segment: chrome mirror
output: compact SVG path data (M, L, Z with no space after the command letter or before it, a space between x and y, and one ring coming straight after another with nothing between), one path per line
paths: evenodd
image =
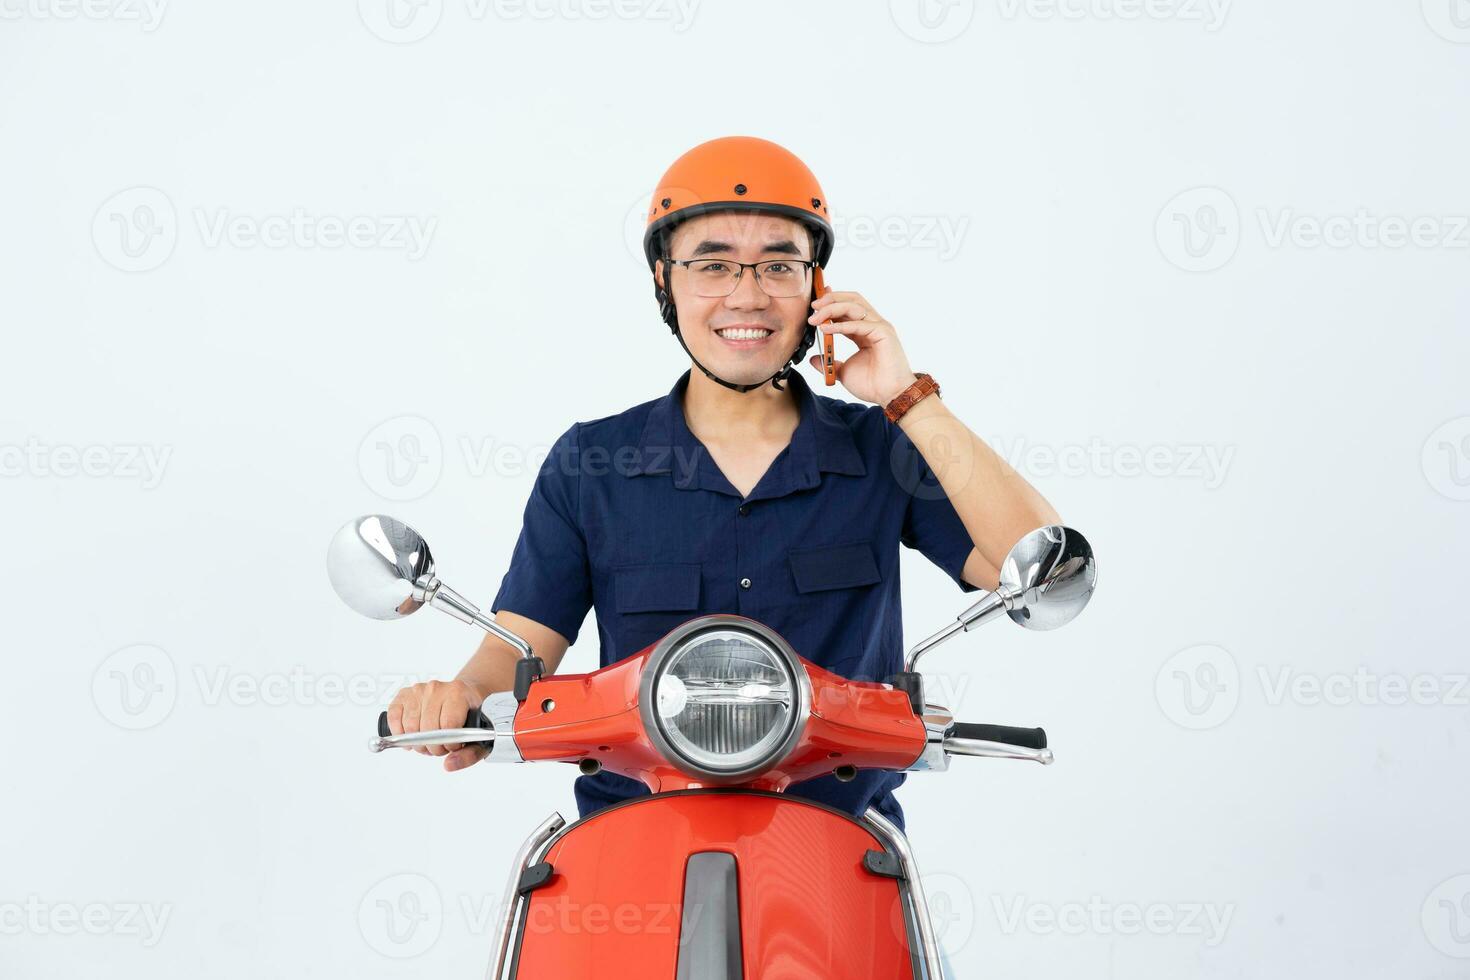
M999 570L999 584L995 591L986 593L951 624L911 649L906 658L906 670L913 671L918 657L961 631L967 632L1003 613L1016 623L1033 630L1051 630L1066 624L1076 617L1089 602L1096 583L1096 564L1090 545L1079 532L1061 525L1048 525L1028 533L1013 546Z
M426 541L412 528L388 516L371 515L350 520L332 538L328 552L328 575L335 593L352 609L367 617L380 620L398 619L415 612L427 602L434 579L434 562Z
M378 620L400 619L429 604L467 623L475 624L512 645L528 660L533 656L529 643L503 627L437 578L433 559L426 542L412 527L386 515L368 515L351 520L336 532L329 546L327 561L329 579L335 592L345 603L360 614Z
M1050 630L1066 624L1076 617L1090 600L1096 581L1096 565L1090 545L1080 533L1060 525L1051 525L1032 531L1013 546L1000 570L997 594L1004 598L1007 615L1015 622L1032 630Z

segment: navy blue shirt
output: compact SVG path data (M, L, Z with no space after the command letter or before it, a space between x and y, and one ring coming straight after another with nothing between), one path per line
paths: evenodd
M951 576L964 592L976 591L960 575L973 544L951 504L914 443L876 407L815 395L798 373L789 378L801 415L792 440L743 499L686 425L682 405L689 378L687 370L667 395L605 418L575 424L558 439L536 477L508 571L492 604L492 611L511 610L575 641L589 608L595 608L602 666L642 650L684 621L709 613L735 613L758 620L778 632L806 659L850 679L881 681L900 670L903 656L898 545L917 549ZM902 825L902 813L892 794L904 774L865 770L846 784L829 775L793 785L789 791L858 814L871 805ZM612 772L576 779L576 799L581 815L648 791L643 784Z

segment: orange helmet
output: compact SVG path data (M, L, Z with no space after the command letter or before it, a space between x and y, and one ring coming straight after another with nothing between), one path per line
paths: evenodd
M682 220L717 211L738 210L777 214L803 222L812 232L815 262L824 267L833 249L833 231L829 222L825 195L813 174L799 158L778 144L754 137L734 136L715 139L694 147L676 160L659 181L646 216L644 250L651 268L659 256L663 235Z
M718 211L737 210L781 215L801 222L812 234L815 296L823 291L821 270L832 254L834 239L825 196L813 173L794 154L773 142L749 136L731 136L704 142L679 157L658 182L646 218L643 246L651 271L664 253L669 232L683 220ZM709 378L730 389L745 392L767 383L736 384L717 377L694 358L679 330L675 305L669 292L655 283L655 294L663 318L695 365ZM816 328L809 324L788 361L768 381L778 389L816 337Z

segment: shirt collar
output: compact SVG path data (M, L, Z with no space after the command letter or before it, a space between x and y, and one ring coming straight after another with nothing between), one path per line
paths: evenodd
M794 491L818 486L821 472L863 476L867 471L848 424L822 399L817 397L800 374L792 371L786 382L796 397L801 418L788 447L777 458L747 499L781 496ZM701 488L739 495L715 466L714 460L688 428L682 409L682 400L690 379L691 369L683 373L666 396L655 400L645 420L629 475L672 473L674 485L680 489Z

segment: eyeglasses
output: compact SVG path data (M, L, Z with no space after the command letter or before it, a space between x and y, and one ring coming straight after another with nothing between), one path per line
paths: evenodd
M745 269L753 269L757 284L771 298L786 298L804 295L809 288L811 268L817 264L811 260L789 259L768 260L756 263L742 263L724 259L675 260L665 257L664 262L686 268L695 294L700 297L713 298L729 296L734 292Z

